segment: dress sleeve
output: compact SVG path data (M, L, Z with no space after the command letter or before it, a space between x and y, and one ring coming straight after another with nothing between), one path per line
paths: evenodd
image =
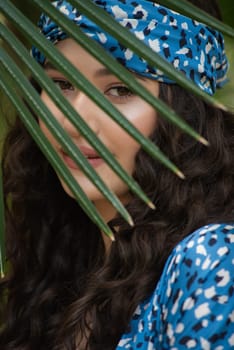
M158 286L157 292L160 311L160 317L159 328L160 350L181 350L188 349L199 350L203 349L208 350L221 350L234 349L234 225L216 224L218 225L208 225L196 231L180 243L174 250L166 265Z

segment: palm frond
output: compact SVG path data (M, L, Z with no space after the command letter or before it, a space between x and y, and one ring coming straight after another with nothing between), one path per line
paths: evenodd
M22 71L22 67L18 66L4 49L0 49L0 87L9 98L27 128L49 161L70 188L84 210L103 232L112 237L112 232L91 203L40 130L37 123L30 110L23 102L22 97L27 103L46 124L58 141L84 172L129 224L133 224L129 214L115 195L108 188L62 129L46 106L42 102L39 95L34 90ZM20 12L10 0L0 0L0 14L4 15L31 44L39 48L56 68L60 71L78 88L82 91L139 143L146 152L159 161L180 177L184 177L180 170L153 143L142 135L87 79L47 40L38 31L35 25ZM53 101L69 120L98 152L99 154L128 186L130 190L153 209L153 204L138 185L117 162L112 155L100 141L73 107L67 101L44 71L30 56L26 48L4 25L0 23L0 36L16 56L27 68L32 76L47 93ZM165 118L189 135L200 142L207 144L207 141L182 120L176 113L142 86L129 71L106 53L104 49L87 36L73 23L51 5L50 1L31 0L31 3L47 14L75 40L86 50L124 82L130 89L140 96ZM127 30L120 25L109 15L90 0L68 0L82 13L118 40L123 46L127 47L147 61L150 66L156 67L161 70L169 77L183 87L213 105L226 109L224 105L217 99L206 94L158 54L153 51ZM159 3L185 14L215 28L232 37L234 36L234 30L226 25L203 12L186 1L160 0ZM4 243L4 214L2 189L0 186L0 274L4 275L5 248ZM21 90L21 97L17 94L16 89Z

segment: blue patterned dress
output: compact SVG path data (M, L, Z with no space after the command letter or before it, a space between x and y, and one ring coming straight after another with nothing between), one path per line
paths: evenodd
M168 259L160 279L151 297L137 307L130 324L129 332L123 335L116 350L169 350L200 349L209 350L223 350L234 349L234 225L226 224L211 224L203 227L192 233L177 245Z

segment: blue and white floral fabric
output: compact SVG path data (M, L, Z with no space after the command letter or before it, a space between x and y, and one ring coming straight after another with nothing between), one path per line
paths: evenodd
M103 9L124 27L129 29L138 38L154 51L161 55L161 56L198 85L201 89L211 95L215 92L216 88L222 85L226 80L226 74L228 67L227 58L225 54L223 36L218 32L192 19L175 12L159 4L146 0L123 0L119 1L113 0L92 0L96 5ZM174 82L156 67L150 67L144 60L122 45L115 39L82 14L68 2L59 0L53 2L53 5L67 17L78 25L86 35L90 37L104 47L104 49L130 70L147 77L171 84ZM51 42L55 43L68 37L63 30L47 16L43 14L40 19L39 26L42 32ZM33 55L42 65L45 60L44 54L34 47L32 50Z
M183 350L187 349L198 350L229 350L234 349L234 225L224 224L212 224L201 228L190 235L177 245L170 256L155 290L150 298L138 306L131 321L129 333L123 335L116 350Z

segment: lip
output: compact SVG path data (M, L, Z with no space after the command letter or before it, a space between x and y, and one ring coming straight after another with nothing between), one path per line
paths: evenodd
M84 146L78 146L79 149L85 157L91 166L95 168L102 164L104 162L103 160L94 149ZM69 168L78 170L80 168L75 162L65 151L61 150L60 152L65 163Z

